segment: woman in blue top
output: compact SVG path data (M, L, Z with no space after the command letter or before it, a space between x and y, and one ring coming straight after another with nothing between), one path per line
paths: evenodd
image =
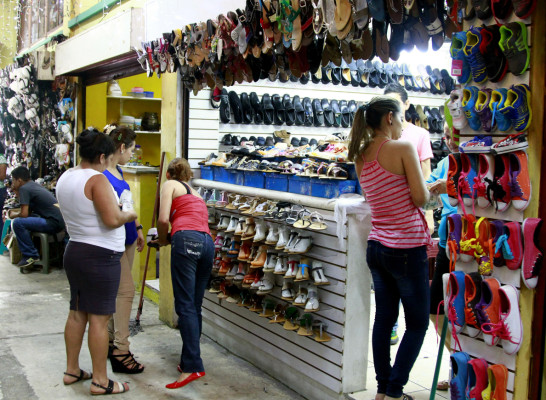
M128 373L133 374L144 371L144 366L136 361L130 350L129 333L129 322L135 290L131 272L136 248L141 253L145 243L140 223L136 220L125 224L126 239L125 243L126 249L121 259L121 277L116 302L116 311L108 324L110 341L109 358L114 372ZM123 207L132 207L132 199L129 185L124 179L120 165L126 164L132 157L135 146L136 135L133 130L123 126L119 127L108 125L104 131L113 139L116 149L104 174L112 185L118 196Z

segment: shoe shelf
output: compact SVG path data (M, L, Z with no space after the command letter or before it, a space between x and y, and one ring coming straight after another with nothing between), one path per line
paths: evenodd
M161 134L161 131L144 131L136 130L138 131L133 131L137 134Z
M265 371L272 374L306 398L339 399L341 394L365 389L367 368L361 367L367 365L371 278L365 264L365 250L362 245L362 239L367 233L367 224L348 216L347 223L340 227L341 241L338 237L338 228L334 213L335 201L307 196L242 186L194 178L192 184L196 187L223 190L234 193L303 205L311 212L318 211L328 226L325 230L318 231L305 228L297 229L281 221L266 219L262 216L246 215L237 210L209 206L209 213L215 213L217 223L220 215L239 218L252 217L256 221L262 220L268 225L275 227L287 226L301 235L311 237L314 245L304 254L284 253L290 257L306 257L311 261L320 261L323 266L323 273L331 284L318 286L314 285L311 271L309 280L299 282L293 281L294 292L298 294L299 286L318 289L319 310L310 313L315 321L319 320L329 326L325 330L332 340L318 343L313 336L303 336L294 331L285 330L282 323L270 323L273 317L265 318L247 308L219 298L217 294L206 291L203 306L203 317L204 333ZM272 301L276 304L292 306L292 302L281 298L282 284L290 280L281 275L273 275L275 284L271 293L265 294L264 301ZM296 306L300 319L306 311L303 306ZM272 244L269 249L276 248ZM283 250L275 250L280 254Z
M146 97L126 96L118 96L108 95L107 98L110 99L128 100L143 101L162 101L162 99L160 98Z

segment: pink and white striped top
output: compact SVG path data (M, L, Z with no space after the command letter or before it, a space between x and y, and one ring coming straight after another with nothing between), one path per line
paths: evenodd
M411 198L409 184L405 175L398 175L384 169L377 160L377 156L382 147L389 140L385 140L379 147L374 160L370 162L365 161L359 180L365 197L371 208L372 222L372 229L367 240L375 240L387 247L394 248L411 248L432 244L426 221L422 210L414 205Z

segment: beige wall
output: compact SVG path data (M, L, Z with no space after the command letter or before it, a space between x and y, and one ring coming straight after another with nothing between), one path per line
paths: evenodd
M0 3L0 14L5 17L3 21L0 21L1 26L0 31L0 68L3 68L12 63L17 50L17 33L15 17L16 14L12 3L8 1Z

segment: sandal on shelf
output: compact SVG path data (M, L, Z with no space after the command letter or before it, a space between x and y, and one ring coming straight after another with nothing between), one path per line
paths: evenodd
M313 323L313 318L311 314L306 313L302 315L302 316L299 320L300 324L300 328L297 332L298 335L305 336L312 336L314 335L312 327Z
M304 211L306 209L302 206L296 204L291 207L289 214L286 219L286 223L291 225L298 221L298 219L300 212Z
M331 338L326 331L328 327L328 325L319 320L315 320L313 323L313 329L315 333L315 335L314 340L318 342L327 342L331 340Z
M137 361L134 357L133 353L130 352L126 353L117 355L112 353L109 357L113 372L118 373L136 374L143 372L145 367Z
M129 387L127 383L117 382L112 381L114 380L109 379L108 386L106 387L99 384L95 382L91 382L91 386L92 385L99 388L104 390L105 392L100 393L92 392L91 390L91 395L106 395L123 393L129 390ZM119 390L118 392L114 392L114 384L117 383Z
M269 321L270 325L272 323L283 323L286 321L285 314L286 310L289 306L286 304L280 304L280 303L276 305L274 310L273 311L274 318Z
M308 227L309 229L318 230L323 230L327 229L328 225L324 222L324 217L319 213L315 211L310 214L308 218L309 218L310 224Z
M293 224L294 229L295 228L306 228L310 226L311 222L310 218L311 214L307 209L303 209L303 210L299 212L297 219Z
M340 167L333 163L328 166L328 169L325 177L319 176L319 178L325 179L329 179L344 180L348 179L348 173L345 169Z
M284 174L293 174L292 172L293 162L288 160L286 160L279 163L278 168L279 168L281 172L279 173Z
M297 322L299 316L299 312L297 308L292 306L290 306L286 309L285 316L285 322L283 326L284 330L294 331L298 330L299 326Z
M79 381L87 380L92 378L92 373L89 373L81 369L80 370L80 374L79 376L77 375L65 372L64 371L64 375L71 377L76 378L76 380L72 382L68 383L63 382L65 386L66 385L70 385L74 383L81 382Z

